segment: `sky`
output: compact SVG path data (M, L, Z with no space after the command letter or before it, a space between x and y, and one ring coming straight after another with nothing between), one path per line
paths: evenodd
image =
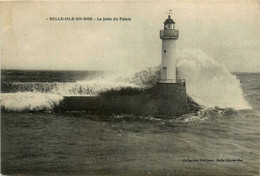
M186 1L149 1L107 2L103 1L91 2L84 1L64 2L53 2L47 1L43 2L0 2L1 32L1 69L57 70L107 70L111 71L134 70L141 70L151 66L159 65L161 61L161 41L159 37L159 30L163 29L163 23L167 17L167 9L172 9L172 16L180 33L176 47L177 53L186 50L200 50L218 62L226 66L230 72L260 72L260 2L251 0L230 1L224 0L215 1L211 0L203 1ZM96 18L111 17L129 17L131 21L61 21L51 21L49 17L89 17Z

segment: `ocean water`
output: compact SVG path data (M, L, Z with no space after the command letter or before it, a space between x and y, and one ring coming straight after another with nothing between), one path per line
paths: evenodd
M197 112L186 114L177 118L169 117L163 119L151 116L136 116L128 114L95 115L84 112L52 112L53 108L58 105L64 96L93 96L110 89L119 89L123 87L144 88L152 85L157 73L156 68L151 68L126 78L118 75L92 71L37 71L1 70L1 150L2 154L1 163L1 174L39 174L43 175L54 174L73 174L77 175L90 174L179 175L259 175L259 149L260 133L259 129L260 109L260 73L230 73L222 66L202 55L191 55L184 54L178 63L178 76L186 78L187 92L194 100L201 105L201 109Z

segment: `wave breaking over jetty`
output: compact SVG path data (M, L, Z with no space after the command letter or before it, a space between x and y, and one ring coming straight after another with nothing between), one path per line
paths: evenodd
M156 82L159 76L159 72L160 66L149 68L140 72L135 73L131 76L124 77L120 74L112 74L99 75L98 77L87 80L72 82L2 82L1 99L1 108L7 111L42 111L46 110L51 111L53 107L57 106L64 96L95 96L108 93L112 94L121 93L134 93L151 88ZM179 79L186 79L187 93L190 97L188 102L194 102L193 105L198 109L198 103L201 107L208 108L216 107L223 108L232 108L237 110L242 109L250 109L248 102L244 99L239 80L233 75L222 65L218 63L200 51L188 51L184 51L178 54L177 73Z

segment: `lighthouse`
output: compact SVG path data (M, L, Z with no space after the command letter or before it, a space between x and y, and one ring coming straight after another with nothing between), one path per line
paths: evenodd
M119 114L124 113L156 116L168 118L175 118L188 112L188 98L186 92L186 83L184 79L176 79L176 68L175 45L179 35L178 30L175 29L175 23L169 14L164 23L164 29L160 31L160 38L162 41L162 59L160 75L158 80L152 87L139 91L135 89L123 88L118 90L114 89L109 90L97 96L74 96L76 97L69 96L64 98L57 109L58 111L79 110L83 110L88 112L101 113L101 114L106 113Z
M176 67L177 63L175 54L176 44L176 40L178 40L179 35L179 31L175 29L175 23L173 19L172 20L170 15L169 14L168 19L165 20L164 25L164 29L160 30L160 38L162 41L162 53L161 60L162 58L161 65L160 78L160 82L169 83L175 83L177 82L176 71L177 73Z

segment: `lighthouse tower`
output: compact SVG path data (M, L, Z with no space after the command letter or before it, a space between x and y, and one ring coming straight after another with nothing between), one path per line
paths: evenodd
M66 111L71 110L85 110L89 112L102 113L100 114L106 113L119 114L124 113L156 116L170 118L178 117L188 112L188 100L186 92L186 83L184 79L176 79L176 68L175 45L179 35L178 30L175 29L175 23L169 15L164 24L164 29L160 31L160 39L162 39L162 59L160 76L157 82L151 87L142 91L130 91L127 89L115 90L111 90L97 96L83 97L75 96L77 97L65 97L57 109L58 111L62 110Z
M169 14L168 19L165 20L164 25L164 29L162 30L160 30L160 39L162 39L162 58L161 67L160 78L160 82L167 83L175 83L177 82L176 71L176 62L175 51L176 39L177 41L179 35L179 31L175 29L175 23L173 19L172 20L170 15Z

